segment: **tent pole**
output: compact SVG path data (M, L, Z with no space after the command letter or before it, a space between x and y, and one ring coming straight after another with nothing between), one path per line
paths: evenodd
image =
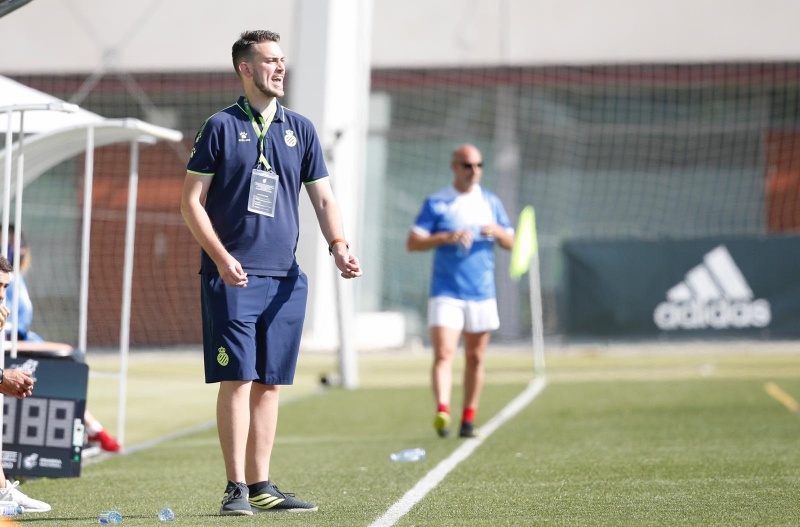
M12 167L12 122L13 110L9 108L6 113L8 126L6 132L5 150L4 191L3 195L2 230L0 237L0 249L4 255L8 254L7 250L8 244L10 213L10 194ZM5 332L3 329L0 333L0 348L2 348L2 353L0 353L0 369L5 368ZM3 405L3 395L0 393L0 405ZM2 453L2 444L0 441L0 453Z
M13 261L11 262L14 270L12 280L15 292L20 291L19 282L19 278L21 275L21 252L22 228L22 202L24 182L24 122L25 112L20 110L20 124L18 144L17 173L15 196L15 229ZM15 294L10 309L10 316L12 317L11 338L11 347L10 358L15 359L17 356L17 350L19 319L19 294Z
M83 218L81 248L79 313L79 334L78 347L83 353L87 353L88 307L90 249L90 238L92 203L94 161L94 126L89 125L87 129L87 135L85 159L83 210Z
M132 287L135 227L138 181L139 147L137 140L131 140L130 172L126 222L123 280L123 297L121 317L120 349L119 398L118 421L117 432L119 442L124 444L125 434L125 421L127 390L127 379L129 352L129 345Z
M3 254L7 254L8 238L8 228L10 220L10 198L11 186L12 164L12 140L13 136L11 122L12 122L13 110L8 108L7 115L7 121L9 124L6 131L5 152L6 152L5 159L4 185L3 202L2 227L2 237L0 243Z

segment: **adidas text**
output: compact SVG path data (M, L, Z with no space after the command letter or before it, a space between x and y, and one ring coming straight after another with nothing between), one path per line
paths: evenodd
M753 327L762 328L768 326L771 321L771 311L769 301L758 299L750 302L719 300L700 305L696 302L662 302L655 309L653 318L657 326L662 330L689 329L728 329L733 328L740 329Z

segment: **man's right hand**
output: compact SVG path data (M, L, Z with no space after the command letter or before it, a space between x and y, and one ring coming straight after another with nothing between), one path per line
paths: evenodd
M3 305L0 305L0 330L4 326L7 319L10 313L10 309L5 304L1 304Z
M231 257L221 264L217 264L217 268L220 276L227 285L234 287L246 287L248 280L247 275L243 270L240 263L234 258Z
M0 391L5 395L12 396L21 399L32 394L34 384L34 380L31 376L30 372L14 368L7 368L3 370L3 380L0 386Z

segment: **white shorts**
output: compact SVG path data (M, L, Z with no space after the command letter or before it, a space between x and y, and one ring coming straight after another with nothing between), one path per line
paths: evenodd
M461 330L471 333L481 333L498 329L500 325L496 299L492 299L477 301L468 301L441 296L429 298L428 306L428 327L441 326Z

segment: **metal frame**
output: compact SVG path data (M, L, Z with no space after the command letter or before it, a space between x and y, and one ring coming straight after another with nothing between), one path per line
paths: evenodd
M139 142L154 143L161 139L178 143L182 138L181 132L157 126L134 119L104 119L98 122L78 125L40 134L30 140L30 145L51 155L26 174L24 170L25 150L24 111L57 111L74 113L80 109L77 105L61 102L41 104L23 104L0 107L0 113L7 112L6 148L0 154L4 158L5 172L3 201L2 234L0 249L7 255L11 192L15 192L15 228L21 233L21 218L23 189L25 185L62 160L85 151L86 157L81 256L79 314L79 348L86 353L87 341L88 311L89 260L92 192L95 147L129 140L131 147L123 277L122 314L120 332L120 371L115 375L119 380L117 439L124 444L127 395L127 379L129 352L130 320L139 157ZM47 143L73 136L85 129L86 135L85 145L81 148L65 149L54 156L51 149L46 148ZM12 332L11 357L16 357L17 345L18 295L15 295L12 310L14 321ZM12 117L15 112L21 113L17 144L12 144ZM21 236L15 236L14 247L14 268L19 269ZM15 155L17 163L17 177L13 190L11 184L12 165ZM5 348L5 332L0 330L0 347ZM5 352L0 357L0 369L5 365Z

